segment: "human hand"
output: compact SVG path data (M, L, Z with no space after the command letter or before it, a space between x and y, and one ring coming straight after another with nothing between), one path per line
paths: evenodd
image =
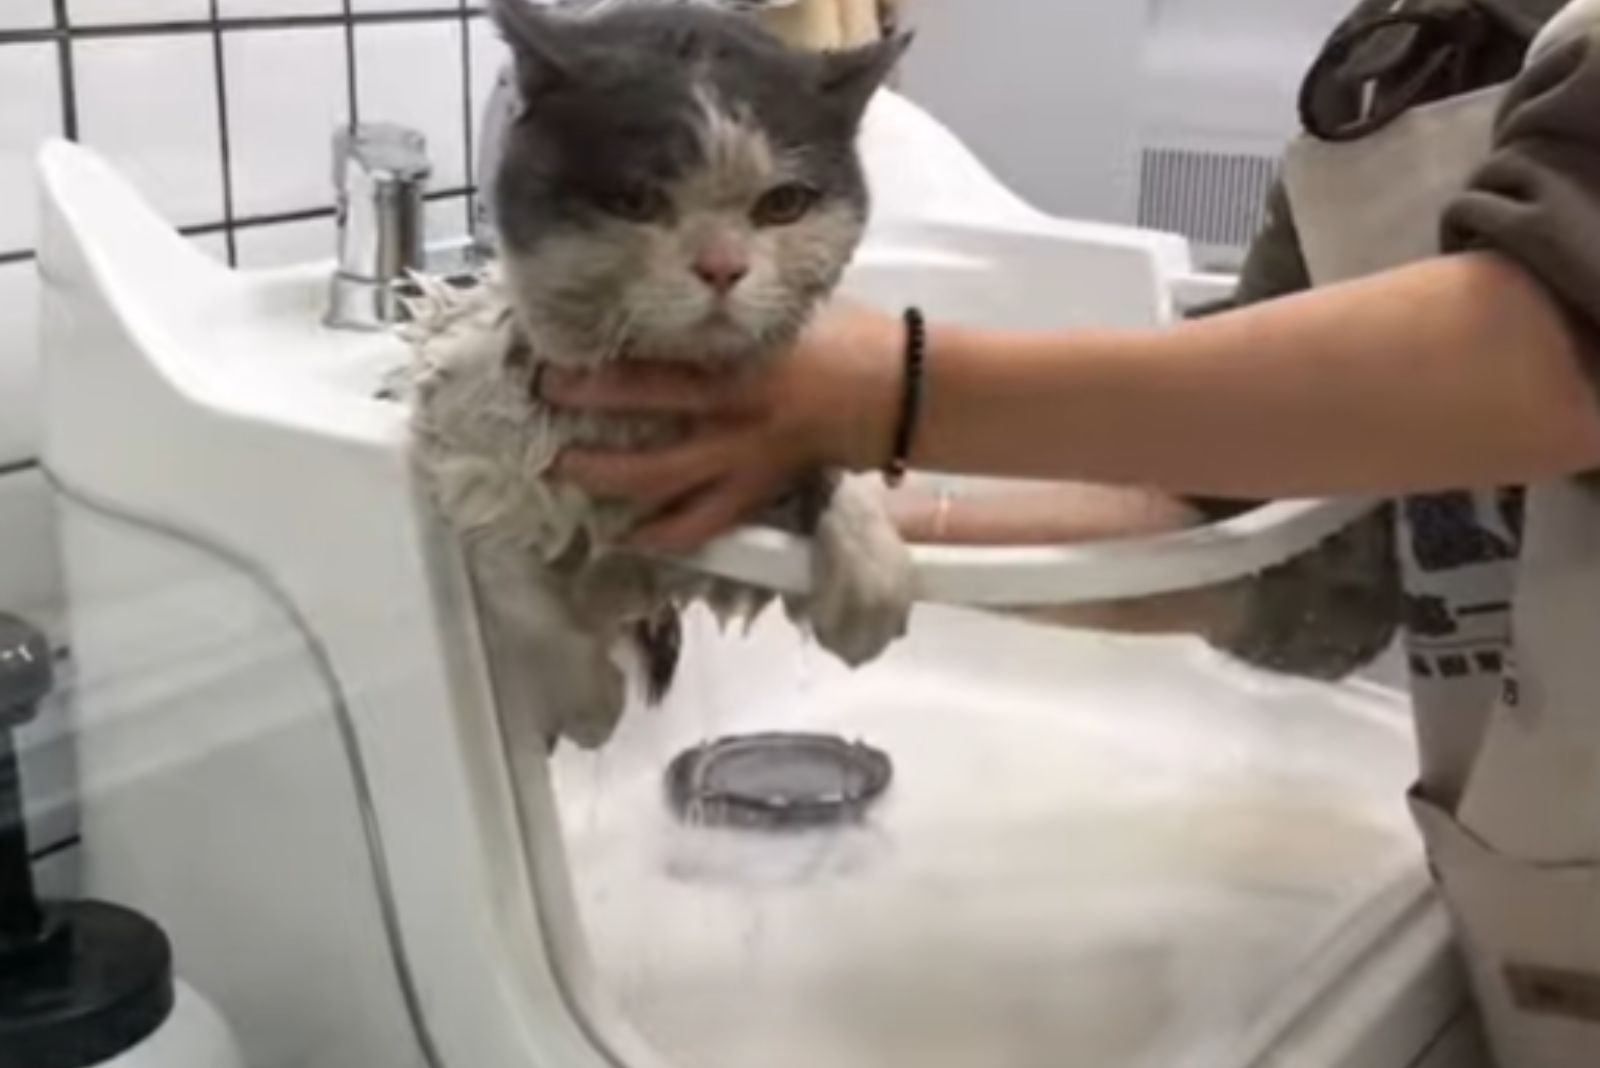
M898 319L855 305L835 304L820 314L789 353L760 366L724 372L665 364L622 364L587 373L551 370L542 383L543 399L561 408L641 416L688 417L690 435L673 445L654 451L567 450L558 461L554 473L598 497L631 500L648 518L628 541L635 548L667 553L688 551L732 529L789 490L805 474L816 469L865 470L887 459L902 375L903 326Z
M1152 536L1183 530L1203 522L1203 517L1183 500L1155 490L1074 483L1001 483L962 490L911 484L887 497L888 512L904 539L914 543L974 546L1054 546L1116 541Z

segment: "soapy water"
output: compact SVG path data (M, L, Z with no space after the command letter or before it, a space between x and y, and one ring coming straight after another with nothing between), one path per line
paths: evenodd
M684 1068L850 1068L914 1062L922 1068L1057 1068L1064 1063L1134 1068L1228 1065L1227 1052L1339 922L1418 857L1401 798L1413 772L1406 726L1395 705L1355 691L1249 673L1190 642L1113 639L951 611L921 612L911 638L882 663L853 674L808 649L774 612L745 640L719 637L705 619L692 620L681 682L661 712L635 710L612 746L597 758L563 753L555 767L571 865L596 967L644 1035ZM862 820L835 828L781 834L706 826L677 818L664 799L662 773L675 754L706 740L776 728L859 738L893 757L897 781Z

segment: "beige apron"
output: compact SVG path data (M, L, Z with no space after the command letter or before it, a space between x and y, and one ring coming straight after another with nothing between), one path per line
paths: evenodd
M1600 495L1573 482L1534 487L1528 492L1521 561L1516 567L1507 668L1450 684L1418 684L1416 714L1423 777L1412 804L1444 896L1452 911L1493 1048L1501 1068L1597 1068L1600 1064ZM1441 214L1490 151L1493 123L1504 90L1490 90L1415 109L1370 137L1344 145L1301 139L1287 153L1285 179L1311 276L1322 286L1437 255ZM1479 596L1511 595L1510 569L1503 564L1464 578L1486 585ZM1434 580L1450 584L1463 576L1444 574Z

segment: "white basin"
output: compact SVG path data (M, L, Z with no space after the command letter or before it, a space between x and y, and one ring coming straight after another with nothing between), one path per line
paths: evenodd
M646 1068L900 1063L1178 1068L1407 1068L1460 1005L1460 989L1401 805L1411 751L1397 697L1380 691L1265 680L1184 642L1129 642L1034 629L962 608L921 611L909 640L869 671L844 673L773 617L748 641L693 629L682 682L664 710L634 709L617 744L599 757L548 756L524 709L496 705L459 556L419 494L406 458L403 413L372 395L402 351L391 338L336 334L319 327L325 265L261 274L227 272L191 249L91 153L59 144L44 153L45 466L62 502L71 637L83 683L76 695L86 874L92 892L144 907L172 931L184 974L228 1015L256 1068ZM1010 323L1154 322L1171 313L1177 279L1167 238L1027 220L913 219L889 213L851 284L868 299L924 300L963 317ZM773 725L859 734L891 753L900 778L866 825L782 842L690 831L667 821L659 797L662 761L706 736ZM1054 601L1202 585L1285 558L1361 513L1360 504L1302 502L1175 542L1085 555L922 554L925 581L942 600L1024 602L1046 581ZM789 583L795 545L746 532L709 565ZM1047 301L1040 286L1056 273L1079 281Z
M708 617L697 618L681 687L661 711L639 710L604 754L564 753L555 776L578 898L599 974L646 1037L678 1064L714 1068L798 1068L915 1064L933 1068L1053 1068L1063 1063L1134 1068L1236 1068L1282 1052L1301 1016L1332 1012L1328 993L1379 942L1417 922L1423 894L1415 836L1400 800L1413 775L1408 724L1398 695L1360 686L1338 688L1257 676L1187 641L1111 639L998 621L970 611L931 608L919 614L910 639L874 669L852 675L770 617L748 638L718 638ZM817 731L864 741L890 754L897 774L891 791L862 824L805 833L745 832L682 824L664 802L663 771L678 752L716 737L769 731Z

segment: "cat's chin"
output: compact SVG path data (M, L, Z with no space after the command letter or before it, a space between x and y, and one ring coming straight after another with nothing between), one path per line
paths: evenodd
M729 320L715 320L670 336L648 339L636 339L624 348L623 358L642 361L686 363L708 365L745 363L764 358L782 347Z

